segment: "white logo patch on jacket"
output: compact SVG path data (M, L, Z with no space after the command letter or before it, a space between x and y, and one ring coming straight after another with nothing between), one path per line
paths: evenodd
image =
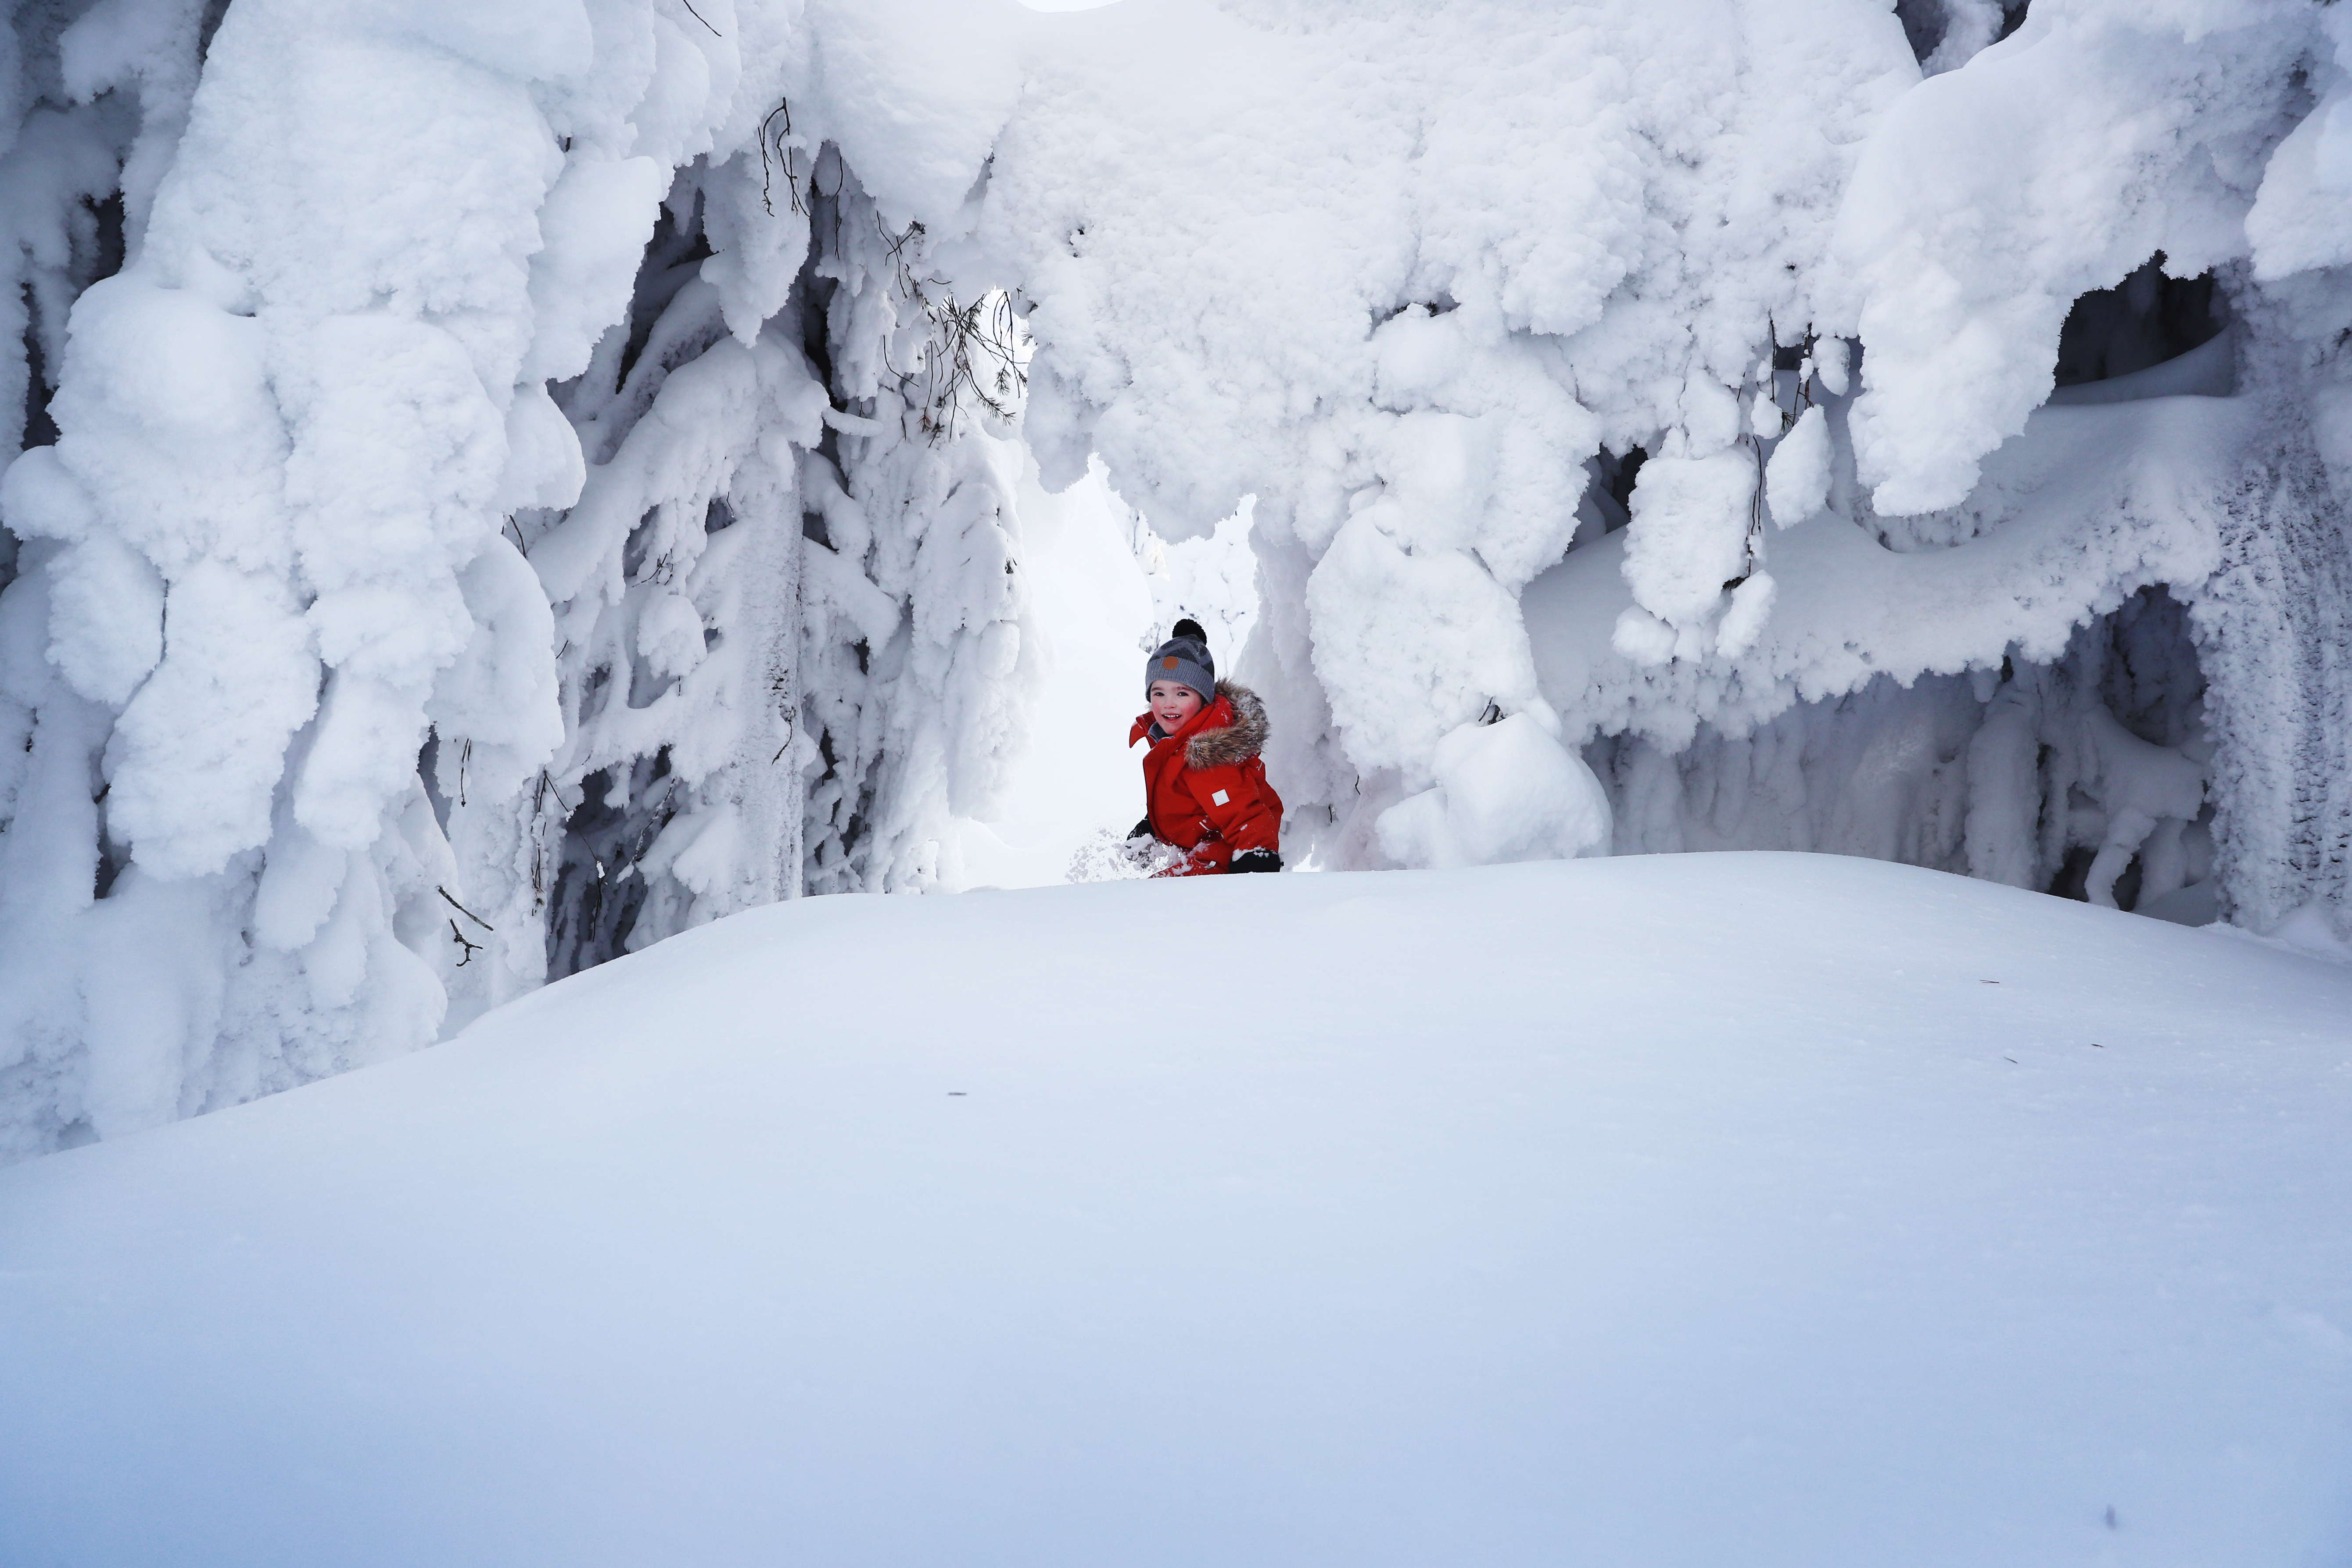
M1212 795L1212 803L1215 805L1223 805L1228 803L1228 792L1220 789Z

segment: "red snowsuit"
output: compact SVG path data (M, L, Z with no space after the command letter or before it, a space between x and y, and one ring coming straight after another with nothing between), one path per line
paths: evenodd
M1148 819L1157 838L1189 852L1186 863L1165 875L1186 875L1226 871L1234 855L1255 848L1278 853L1283 803L1267 780L1260 752L1268 731L1263 704L1248 689L1220 679L1216 698L1173 734L1153 742L1142 760ZM1138 718L1130 732L1129 746L1149 735L1154 721L1149 710Z

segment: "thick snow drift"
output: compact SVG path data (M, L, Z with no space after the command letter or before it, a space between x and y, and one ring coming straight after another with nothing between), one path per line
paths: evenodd
M69 1564L959 1564L1997 1565L2342 1563L2352 1551L2351 972L2262 944L1898 866L1828 857L1642 857L1450 872L1120 884L950 899L826 899L752 910L498 1009L453 1045L270 1099L0 1173L0 1511L11 1562Z

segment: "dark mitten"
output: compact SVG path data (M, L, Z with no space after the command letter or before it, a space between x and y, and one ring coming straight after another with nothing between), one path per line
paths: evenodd
M1282 868L1282 862L1277 853L1264 849L1253 849L1239 853L1233 858L1229 867L1230 873L1265 873L1279 872Z
M1136 839L1150 839L1156 837L1149 816L1139 820L1128 837L1130 842Z

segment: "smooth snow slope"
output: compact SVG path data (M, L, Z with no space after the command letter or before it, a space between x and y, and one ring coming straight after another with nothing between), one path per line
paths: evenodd
M1450 872L1115 884L950 899L821 899L737 915L497 1010L455 1044L236 1109L0 1172L0 1557L13 1564L1082 1565L1749 1565L2324 1564L2352 1560L2352 973L2260 944L1889 864L1793 855L1634 858Z

